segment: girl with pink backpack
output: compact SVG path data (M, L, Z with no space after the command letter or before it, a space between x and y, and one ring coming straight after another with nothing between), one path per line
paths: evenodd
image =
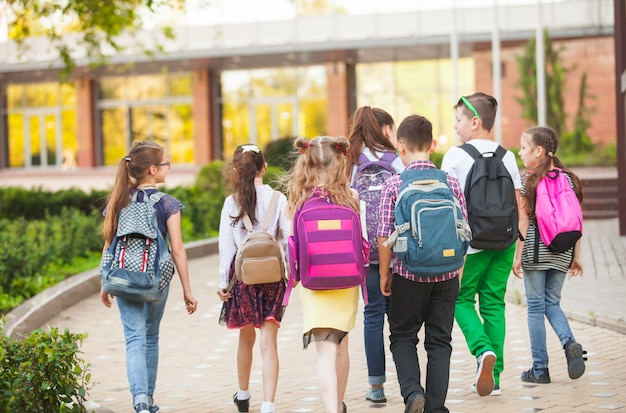
M548 368L545 319L547 319L558 337L565 354L569 378L574 379L581 377L585 370L586 353L574 337L567 319L560 306L562 288L566 276L582 276L583 268L580 259L580 238L576 238L568 249L557 251L550 247L551 242L546 239L546 234L541 223L541 215L546 213L547 205L541 205L541 187L554 184L548 180L554 180L555 176L566 177L565 183L575 194L577 198L573 202L582 203L582 185L580 179L570 170L563 165L556 155L558 140L556 133L548 127L533 127L525 131L521 137L519 156L529 172L522 174L522 187L520 192L519 239L517 243L513 265L513 271L516 277L524 279L528 309L528 325L533 363L531 368L521 374L521 381L536 383L550 383L551 379ZM561 212L572 215L570 210Z
M350 188L347 173L349 141L345 138L322 136L309 141L303 137L296 138L294 144L299 154L293 167L288 176L288 215L294 219L294 236L290 237L290 283L301 280L300 297L303 315L303 343L305 349L314 341L317 353L317 372L321 394L326 413L348 412L343 399L346 390L349 370L348 333L354 328L359 299L360 285L364 283L369 249L362 240L359 216L359 202L357 192ZM335 239L333 245L326 240L326 234L332 234Z

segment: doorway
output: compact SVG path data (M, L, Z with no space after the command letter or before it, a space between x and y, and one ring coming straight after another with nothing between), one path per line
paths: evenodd
M265 148L267 144L274 140L286 137L293 137L297 135L298 125L298 102L296 97L282 97L272 97L254 98L249 103L250 142L257 144L260 148Z

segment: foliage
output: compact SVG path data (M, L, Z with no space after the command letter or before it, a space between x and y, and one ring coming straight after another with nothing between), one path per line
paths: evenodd
M80 211L84 214L90 214L97 210L101 211L106 204L106 200L107 192L100 190L92 190L89 194L77 189L70 189L53 192L41 189L42 188L31 190L22 188L10 187L0 188L0 218L17 219L24 218L28 220L38 220L43 219L47 216L56 216L60 215L63 209L71 208Z
M79 210L66 208L56 217L48 215L43 220L9 219L0 219L0 225L3 229L0 233L0 312L11 309L14 305L61 281L68 275L58 271L59 265L70 263L78 257L85 257L94 252L101 250L102 246L99 234L100 224L99 218L82 214Z
M50 328L49 332L38 330L32 332L21 341L5 336L3 319L0 324L0 413L19 412L39 413L60 412L87 412L85 403L90 385L91 376L89 367L79 355L79 348L87 334L75 334L66 330L61 334L57 328Z
M565 129L566 115L563 100L563 90L568 70L561 63L561 57L562 47L555 49L547 30L544 30L545 76L546 100L546 124L555 130L557 136L561 136ZM537 81L536 77L537 67L535 54L536 46L536 38L532 38L526 44L522 55L516 57L520 74L520 80L518 84L524 96L515 99L522 107L522 117L538 124L538 110Z
M591 116L595 111L594 107L590 108L587 103L587 98L594 98L594 96L590 96L588 92L587 79L587 72L582 73L578 96L579 102L575 119L574 130L569 134L565 134L561 139L561 146L564 152L575 153L573 152L586 153L591 152L594 148L590 138L587 133L588 129L591 125Z
M52 0L8 0L10 36L17 42L19 51L27 48L27 38L34 36L45 36L57 51L63 63L62 77L67 77L76 68L76 63L72 55L77 44L85 48L92 66L97 66L107 62L109 57L105 50L112 49L114 54L119 52L124 48L119 42L119 36L135 34L143 28L145 13L163 12L165 8L181 9L185 4L184 0L113 0L109 1L89 0L71 0L63 2ZM167 38L173 38L172 27L162 27L162 33ZM145 53L150 54L154 52L144 48L138 41L136 45L142 47ZM158 51L162 50L162 46L157 46Z
M291 137L287 137L272 141L271 141L262 152L268 165L275 166L283 169L284 170L289 170L295 161L296 152L294 150L294 142L295 138Z

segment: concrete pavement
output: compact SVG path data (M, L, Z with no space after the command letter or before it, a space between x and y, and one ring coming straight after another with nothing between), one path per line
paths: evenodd
M522 383L518 376L531 365L525 307L510 301L507 307L507 338L505 348L505 369L501 380L502 395L480 398L469 390L475 371L475 360L467 349L463 335L455 325L450 385L447 406L454 413L481 412L600 412L609 410L626 411L626 336L615 331L574 320L571 325L577 338L588 352L587 370L584 376L574 382L568 378L564 354L554 334L547 333L552 383L541 385ZM188 317L184 308L180 283L174 279L161 330L161 361L155 397L163 412L236 412L231 396L237 389L236 362L237 332L218 325L217 319L222 305L215 293L217 286L217 255L210 255L189 261L194 294L199 301L199 311ZM132 412L131 399L125 374L124 341L117 308L106 309L99 301L99 295L95 294L51 318L48 324L76 332L87 332L89 336L82 346L83 358L90 363L94 386L89 393L92 407L98 407L97 412ZM318 389L314 349L303 350L301 338L301 315L298 295L294 293L279 333L279 351L281 367L276 402L277 412L305 413L324 411ZM387 403L375 405L366 401L364 395L367 385L367 373L362 336L362 312L359 312L356 329L349 334L350 344L351 368L345 401L349 412L363 412L379 409L383 412L403 412L403 407L391 354L387 355ZM586 253L584 260L588 271L585 277L568 281L564 295L575 307L566 308L569 314L596 311L599 319L604 308L624 312L622 300L614 301L624 290L624 283L616 283L590 273L590 256ZM251 412L259 411L262 397L261 356L256 346L251 385L252 397ZM519 297L518 290L524 286L511 280L509 301ZM597 268L615 268L614 262L602 262L598 258L591 260ZM613 222L598 223L599 234L615 226ZM611 295L600 297L605 284L612 284ZM421 362L426 362L424 351L420 348Z
M562 305L570 319L574 334L588 352L587 372L579 379L572 382L567 376L565 358L555 336L547 325L552 384L538 385L522 383L518 376L531 365L523 283L511 276L507 296L507 335L501 396L480 398L469 390L475 372L475 359L470 355L460 331L455 325L450 383L447 406L452 413L483 412L600 412L613 410L626 412L626 303L626 238L618 235L618 219L586 220L581 254L585 276L568 279L564 287ZM221 303L215 293L217 285L217 255L207 255L190 260L192 286L199 303L199 312L189 317L184 310L180 283L174 280L162 325L160 367L155 398L162 412L236 412L231 396L237 387L235 356L238 334L217 324ZM83 358L91 364L93 388L89 392L91 406L97 413L132 412L131 399L126 380L124 342L117 308L106 309L100 302L98 294L88 294L86 299L65 307L45 324L89 334L82 346ZM279 351L281 366L276 403L278 412L302 413L324 411L318 390L314 349L302 350L301 317L298 295L294 293L279 333ZM395 377L395 368L390 352L387 356L387 404L375 405L364 400L367 377L362 335L362 311L350 336L351 369L345 401L349 412L365 412L378 408L385 412L403 412L403 405ZM76 170L39 173L4 171L0 172L0 186L18 185L53 190L70 187L106 189L112 180L113 170L87 171ZM257 347L253 367L251 387L252 395L251 412L259 411L262 397L261 358ZM173 169L168 178L168 185L193 183L195 171ZM421 362L426 362L424 350L420 347ZM600 170L588 172L595 174L608 172Z

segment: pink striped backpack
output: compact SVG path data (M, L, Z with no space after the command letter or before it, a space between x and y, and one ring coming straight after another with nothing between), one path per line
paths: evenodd
M294 234L288 238L290 273L288 288L285 294L284 305L288 302L290 291L295 281L301 281L303 287L314 290L342 289L362 285L364 288L369 264L369 243L363 237L359 214L350 208L330 203L325 197L313 196L303 204L302 208L294 216Z

